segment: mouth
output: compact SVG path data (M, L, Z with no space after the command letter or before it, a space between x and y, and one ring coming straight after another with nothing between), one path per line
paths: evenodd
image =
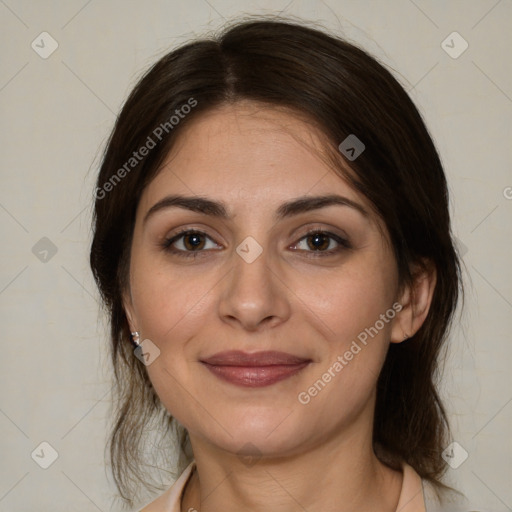
M223 380L239 386L248 387L261 387L271 385L297 374L310 363L312 359L307 359L283 352L269 351L250 353L239 351L228 351L218 353L200 361L203 365L217 377Z

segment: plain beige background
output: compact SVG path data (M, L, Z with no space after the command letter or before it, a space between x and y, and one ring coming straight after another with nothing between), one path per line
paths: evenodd
M0 224L2 236L0 278L2 352L0 379L0 512L44 510L61 511L120 510L104 457L110 390L106 332L98 313L98 297L88 266L93 181L99 165L99 154L124 99L142 71L171 48L242 13L281 13L316 20L362 46L390 67L418 105L437 144L449 180L454 226L467 271L467 301L465 314L455 325L443 388L457 446L448 475L449 481L467 494L475 511L512 511L512 280L511 276L512 202L511 140L512 82L510 51L512 44L512 4L509 0L435 1L420 0L366 1L344 0L300 1L169 0L165 1L77 0L68 1L0 0L0 22L2 65L0 70L1 154Z

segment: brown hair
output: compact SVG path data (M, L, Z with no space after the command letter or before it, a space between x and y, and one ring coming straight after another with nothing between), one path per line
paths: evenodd
M97 182L90 264L110 320L111 351L116 383L116 416L109 443L114 478L122 497L131 503L136 482L151 487L145 466L155 465L155 452L147 463L144 445L151 424L161 432L163 439L177 438L183 448L188 434L167 414L152 387L143 364L134 355L120 293L127 288L130 250L137 205L144 187L152 180L183 127L209 109L240 100L251 100L286 109L310 118L332 144L329 150L339 173L368 198L386 225L395 254L401 284L413 282L412 267L428 260L436 269L437 281L428 317L414 337L403 343L391 345L378 381L373 437L376 453L389 465L397 468L402 460L411 465L421 476L439 486L446 466L441 454L448 436L448 421L436 387L441 352L461 288L460 267L450 232L447 185L441 162L421 116L404 89L387 69L363 50L337 36L290 20L261 18L237 23L224 29L219 36L192 41L166 54L142 77L126 101L107 144ZM354 161L346 162L337 147L351 133L365 143L365 151ZM148 152L133 154L149 144L149 138L156 144ZM180 461L180 467L187 463L188 454ZM342 169L348 162L350 175Z

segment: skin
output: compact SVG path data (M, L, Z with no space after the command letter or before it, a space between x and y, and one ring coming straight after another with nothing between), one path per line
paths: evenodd
M365 510L395 511L400 493L403 473L388 468L375 457L371 442L377 378L391 342L400 342L417 331L427 315L435 282L434 273L420 274L413 288L399 288L397 268L385 227L372 211L369 202L326 165L317 153L325 142L312 126L283 111L242 102L204 113L185 128L156 178L144 189L137 211L130 262L130 289L125 292L124 305L131 328L156 345L161 353L147 368L152 384L166 408L189 432L197 468L185 491L181 510L219 511L315 510L345 512ZM224 350L262 351L275 349L311 359L310 364L296 375L264 388L243 388L220 380L198 360ZM297 396L312 386L350 346L361 332L373 325L396 302L403 307L307 405L299 402ZM170 193L205 197L225 203L230 220L175 207L161 209L143 221L151 207ZM367 212L366 216L350 206L332 205L275 221L274 213L281 204L298 197L337 194L357 203ZM161 244L182 228L205 231L201 253L195 259L182 257L165 250ZM351 248L343 247L333 239L323 239L323 250L340 247L339 251L324 257L306 234L311 227L349 238ZM264 251L250 264L235 251L238 245L250 235ZM174 241L174 249L190 250L190 238ZM258 452L251 465L240 455ZM162 510L158 499L144 511Z

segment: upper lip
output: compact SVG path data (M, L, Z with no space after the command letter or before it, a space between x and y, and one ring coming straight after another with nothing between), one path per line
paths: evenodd
M217 366L243 366L250 367L280 365L295 365L311 361L308 359L284 352L274 351L263 351L252 353L248 353L241 351L226 351L219 352L201 360L201 362Z

